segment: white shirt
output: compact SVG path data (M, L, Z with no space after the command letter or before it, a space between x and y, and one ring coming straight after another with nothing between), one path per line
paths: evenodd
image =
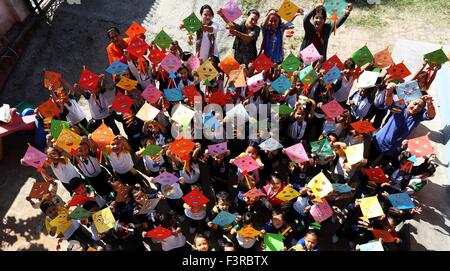
M194 164L190 165L190 173L188 173L187 168L185 171L181 170L180 171L180 176L183 177L184 177L186 183L188 184L192 184L197 182L200 176L200 171L198 162Z
M91 115L94 120L100 120L106 118L111 114L108 108L109 104L109 102L106 96L107 95L105 95L101 93L96 93L97 98L94 98L94 95L90 94L90 96L88 100L88 105Z
M203 31L202 39L200 47L200 51L199 58L205 62L208 58L209 53L210 49L210 43L208 35L211 33ZM212 34L216 36L216 40L214 44L214 56L219 56L219 52L217 46L217 35L219 28L219 24L215 22L212 22L211 28L212 26L213 30Z
M130 70L133 75L137 80L139 85L144 89L150 84L155 85L155 82L151 74L152 67L151 69L150 63L149 65L147 74L144 74L139 71L132 61L128 61L128 65Z
M77 164L83 175L87 177L94 177L98 176L101 172L102 169L98 160L96 157L88 156L87 160L84 158L80 158L78 163Z
M297 104L298 95L296 94L288 96L285 99L286 104L290 107L293 108L295 108L296 102Z
M359 118L357 119L361 119L365 117L369 111L370 107L371 109L371 104L368 99L367 97L363 99L362 97L357 94L353 97L354 104L351 105L351 112L353 116Z
M178 84L178 88L182 88L181 89L191 85L193 85L194 82L188 79L187 82L186 86L181 79Z
M154 172L158 172L160 168L162 163L164 163L164 160L161 154L159 157L159 163L156 162L152 160L151 156L147 155L144 155L143 157L143 161L146 169L149 171Z
M186 242L186 238L185 237L182 233L178 233L177 235L172 235L169 237L163 240L161 243L163 251L170 251L170 250L184 246Z
M122 152L118 154L114 152L112 152L112 153L108 155L111 165L115 172L119 173L120 174L124 174L130 171L134 166L134 164L131 156L130 153L126 153Z
M64 183L68 184L69 183L71 179L78 177L80 178L81 177L76 168L68 161L67 160L66 164L60 163L57 164L57 166L54 166L54 163L51 163L51 167L55 176L57 177L57 179Z
M303 216L304 216L308 215L304 213L305 208L308 206L309 206L309 201L308 197L301 197L301 196L297 198L297 201L292 205L296 212Z
M206 216L206 208L200 207L202 208L200 212L196 213L193 213L192 210L189 210L185 209L185 215L190 218L194 220L201 220L205 218Z
M67 114L66 119L70 122L74 124L77 124L86 117L82 109L75 99L71 99L69 100L71 104L69 107L68 103L65 103L64 105L67 110L68 108L69 113Z
M347 80L347 79L344 75L342 78L342 83L341 87L338 91L334 92L332 96L339 102L345 102L348 98L353 85L354 80L352 76L351 75L349 80Z
M255 243L256 242L256 238L245 238L242 236L238 234L237 233L236 238L237 240L239 245L242 247L247 249L252 247Z
M64 232L64 239L67 240L71 237L76 230L80 227L80 223L76 220L72 219L72 223L70 227Z
M169 199L178 199L182 198L183 194L183 192L180 187L179 183L178 182L171 185L173 189L168 193L164 191L163 186L161 186L161 191L164 196Z

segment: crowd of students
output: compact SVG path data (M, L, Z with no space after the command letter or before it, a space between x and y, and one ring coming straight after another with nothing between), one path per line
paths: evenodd
M414 77L421 89L421 97L402 104L398 100L397 84L404 83L404 77L394 78L389 69L395 65L381 66L373 58L362 65L351 56L341 63L335 62L341 75L329 82L325 78L332 67L326 66L328 41L333 31L344 23L353 8L349 3L338 21L327 23L327 13L324 5L317 5L303 16L304 38L297 55L292 56L301 64L292 69L284 62L283 39L293 25L283 21L277 10L271 9L263 20L256 9L249 10L241 23L234 23L221 8L216 12L208 5L202 6L198 14L202 25L195 33L193 52L183 50L177 41L170 41L166 52L158 40L151 42L142 56L130 51L130 43L154 39L141 32L126 38L116 26L106 32L110 42L106 49L110 64L119 62L127 66L121 72L112 74L113 89L106 88L106 75L100 74L93 90L87 89L80 83L71 84L61 77L57 79L61 86L52 90L51 100L61 109L51 119L68 121L66 129L80 137L75 150L61 148L60 135L47 134L46 160L40 171L47 186L44 193L28 199L34 208L40 208L44 214L47 234L70 242L69 250L162 250L166 251L269 250L276 239L283 243L275 250L295 250L318 251L320 245L331 247L341 239L347 241L349 250L359 250L363 244L380 238L374 230L382 231L393 237L380 239L384 250L398 250L402 242L396 231L397 225L421 213L420 207L396 208L389 199L390 195L405 193L412 198L423 188L435 171L434 156L431 152L410 164L412 157L408 137L421 121L433 119L436 114L432 98L427 92L440 66L430 69L427 61ZM289 111L283 115L279 110L279 136L267 139L261 132L257 139L239 138L188 139L172 136L173 127L184 129L169 113L174 106L181 104L190 109L194 104L187 95L178 101L169 101L164 90L176 88L180 90L193 85L204 106L221 92L226 103L236 105L267 104L270 111L283 104ZM234 58L238 64L233 69L244 74L245 80L261 73L265 83L256 92L236 82L240 79L222 67L217 32L224 26L234 38ZM190 62L196 56L202 64L209 61L218 73L212 80L205 80ZM374 196L383 210L382 214L368 218L360 207L362 200ZM117 109L107 97L109 90L132 99L128 112ZM170 73L161 67L164 57L170 53L182 63L176 72ZM143 120L136 115L147 103L159 111L152 120ZM348 148L363 143L363 153L358 161L350 160ZM301 52L312 44L320 56L310 64ZM140 94L154 86L162 96L151 102ZM105 125L112 136L102 144L94 134ZM375 182L366 169L381 168L385 182ZM75 97L79 94L86 99L91 117L89 121ZM363 86L355 87L366 72L378 73L375 79ZM306 158L300 160L287 149L295 145L304 148ZM284 76L290 83L286 89L276 90L276 80ZM328 219L320 221L325 212L317 214L318 205L332 210ZM333 115L323 107L336 100L338 113ZM58 194L61 189L66 189L73 198L65 203ZM246 159L257 166L248 171L237 162ZM330 240L320 239L321 233L331 229L335 232ZM121 88L124 77L137 83L134 87ZM308 70L317 76L307 82L300 72ZM37 117L43 124L50 121L37 109ZM245 126L236 128L236 133L248 133L248 121ZM208 146L222 144L225 148L217 153ZM82 217L73 215L75 209L88 213ZM280 197L283 191L297 195L289 198ZM263 37L260 51L256 45L261 32ZM372 130L358 128L354 123L368 125ZM255 62L265 55L265 66ZM320 193L329 184L332 188L325 194ZM303 15L303 9L298 9L297 16ZM220 214L225 216L223 220L215 218ZM217 118L221 126L225 120ZM216 13L224 20L216 19Z

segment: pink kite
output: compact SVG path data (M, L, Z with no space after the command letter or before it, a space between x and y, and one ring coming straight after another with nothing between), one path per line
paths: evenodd
M170 53L166 55L166 57L162 60L161 64L160 64L163 69L170 74L174 74L181 66L182 64L180 60L176 56L171 53Z
M333 119L340 115L344 112L344 110L340 104L335 100L332 100L332 101L326 104L321 106L322 111L329 117Z
M200 65L200 59L195 56L196 55L191 55L186 63L187 63L187 64L190 68L190 69L194 71L194 70L198 70L197 69Z
M232 0L228 2L227 2L222 9L224 15L229 21L233 21L240 17L242 14L242 13L236 1Z
M247 80L247 85L250 91L251 92L253 93L258 91L264 86L265 82L264 78L262 73L255 75Z
M246 157L237 158L234 162L234 163L237 167L243 171L249 172L255 170L259 168L259 164L251 157L249 156L244 156Z
M47 155L35 148L30 145L29 146L23 158L23 161L27 164L33 167L38 168L42 168L45 161L47 157Z
M318 202L314 204L311 208L310 213L316 222L322 222L331 217L333 213L332 209L324 197L322 200L322 202Z
M301 57L305 65L309 65L314 62L320 58L320 54L312 42L311 44L301 51Z
M143 98L149 102L149 103L154 104L159 100L162 95L161 91L151 84L149 84L146 88L141 94Z
M227 151L227 142L223 142L223 143L214 144L212 145L208 145L208 150L213 156L221 154Z
M306 152L302 143L298 143L288 148L284 149L284 152L293 162L298 163L305 162L309 160L308 156Z
M163 172L158 176L154 178L155 181L163 185L167 185L167 184L171 185L175 184L178 180L178 178L174 175L168 172Z

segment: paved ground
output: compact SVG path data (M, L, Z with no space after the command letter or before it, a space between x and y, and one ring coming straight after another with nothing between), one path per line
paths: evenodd
M197 12L204 1L187 1L163 0L149 1L129 0L126 5L120 0L100 0L92 1L82 0L82 6L63 4L57 11L53 19L52 26L42 24L34 34L32 41L16 67L4 89L0 93L0 102L14 105L23 100L37 105L46 99L46 90L42 88L43 68L60 71L69 82L77 81L83 64L90 69L99 73L107 67L107 57L104 49L108 42L104 33L107 28L113 25L125 30L132 21L142 22L152 36L162 28L180 42L183 48L188 48L185 42L186 33L178 30L179 20L173 18L183 18L193 11ZM31 210L25 199L26 194L30 191L32 182L39 177L34 170L20 166L19 161L26 149L26 142L33 142L32 134L20 134L7 137L4 141L5 160L0 161L0 192L0 216L3 220L1 231L1 250L54 250L57 243L40 232L43 218L39 210ZM442 147L443 137L439 130L443 127L440 122L438 110L438 118L418 128L416 133L421 135L430 130L430 139L434 142L438 158L442 165L430 184L428 184L419 198L424 207L424 213L407 226L412 233L411 250L449 250L450 214L448 199L450 193L447 172L448 161ZM374 37L372 33L364 33L359 28L353 32L344 27L341 33L331 39L330 48L336 48L345 55L360 47L365 38ZM413 46L409 43L399 45L395 58L408 59L400 53L430 51L427 47ZM223 29L219 34L219 42L221 46L221 56L225 55L231 46L231 40ZM384 45L379 39L374 38L376 45L373 50L382 49ZM216 11L225 1L214 1L213 7ZM438 100L439 106L447 106L450 101ZM415 36L419 40L426 41L425 35ZM302 36L301 28L296 28L296 35ZM338 46L346 41L347 47ZM417 58L410 65L417 65ZM391 40L391 46L395 43Z

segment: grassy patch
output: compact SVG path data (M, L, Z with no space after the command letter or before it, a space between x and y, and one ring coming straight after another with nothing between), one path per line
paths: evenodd
M251 8L256 8L256 9L263 3L264 3L263 1L255 0L241 0L242 10L242 11L244 14L248 12Z

